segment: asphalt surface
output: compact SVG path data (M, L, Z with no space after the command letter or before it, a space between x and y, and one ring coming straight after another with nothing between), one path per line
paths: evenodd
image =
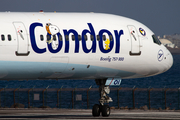
M148 111L140 110L111 110L111 115L108 117L101 117L103 116L98 117L94 117L92 116L92 112L90 109L86 110L74 109L32 109L11 108L7 109L0 109L0 119L7 119L5 120L14 119L14 120L21 119L31 119L35 120L40 119L52 120L63 119L74 119L72 120L78 119L82 120L83 119L97 119L95 120L102 119L107 119L111 120L115 119L122 120L163 120L176 120L174 119L180 120L180 111L170 110L146 110Z

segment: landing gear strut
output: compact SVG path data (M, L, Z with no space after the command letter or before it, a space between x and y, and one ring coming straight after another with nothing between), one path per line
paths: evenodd
M112 99L106 95L110 93L110 89L109 86L105 86L106 80L102 79L98 80L100 79L96 80L95 80L97 85L99 85L100 98L99 101L100 104L95 104L93 107L92 111L92 115L96 117L101 115L99 114L102 113L102 116L105 117L109 116L110 114L110 109L109 105L104 105L104 103L107 103L112 102Z

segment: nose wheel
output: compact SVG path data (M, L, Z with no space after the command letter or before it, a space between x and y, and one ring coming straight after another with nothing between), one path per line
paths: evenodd
M102 112L102 116L104 117L108 117L110 114L110 107L107 105L103 105L103 106L96 104L93 106L92 113L92 115L95 117L99 117Z
M93 106L92 113L92 114L95 118L96 117L100 116L100 105L96 104Z
M104 105L104 103L107 103L112 102L112 99L106 95L110 93L110 91L109 86L105 86L105 84L106 80L95 80L97 85L99 85L100 98L99 101L100 104L96 104L93 106L92 113L93 116L96 117L100 116L101 113L103 117L108 117L110 114L110 109L109 105Z

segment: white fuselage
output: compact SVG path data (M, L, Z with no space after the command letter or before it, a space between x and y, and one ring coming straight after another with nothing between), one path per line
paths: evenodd
M154 33L144 25L131 19L114 15L93 13L7 13L0 13L0 79L4 80L7 79L58 79L93 79L120 78L124 79L145 77L159 74L168 70L172 66L173 60L171 53L161 44L159 44L153 40Z

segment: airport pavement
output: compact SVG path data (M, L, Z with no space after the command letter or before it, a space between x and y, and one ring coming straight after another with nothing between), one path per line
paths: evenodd
M155 120L153 119L160 120L170 120L174 119L180 120L180 111L168 110L146 110L148 111L140 110L111 110L111 115L108 117L101 117L103 116L98 117L94 117L90 114L92 114L92 112L90 109L86 110L76 109L26 109L16 108L12 109L5 108L7 109L0 109L0 119L7 119L5 120L12 119L16 119L14 120L21 119L46 119L50 120L59 119L74 119L72 120L78 119L82 120L83 119L97 119L95 120L102 119L107 119L112 120L110 119L129 120Z

